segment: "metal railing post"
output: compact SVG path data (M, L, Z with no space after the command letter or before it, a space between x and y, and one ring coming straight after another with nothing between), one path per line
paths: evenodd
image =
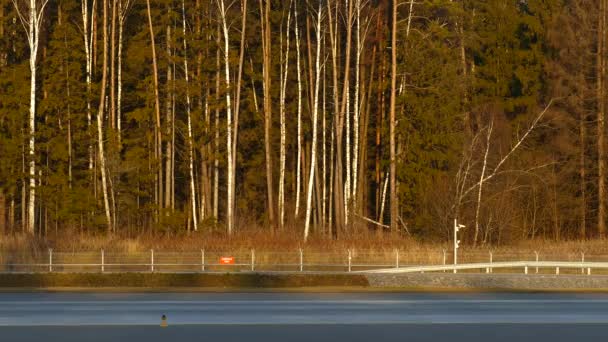
M255 251L253 248L251 251L251 271L255 271Z
M560 273L560 268L558 267L556 267L556 275L559 275Z
M201 249L201 271L205 272L205 250L203 249Z
M150 253L151 258L150 269L151 272L154 272L154 251L152 248L150 251L151 255Z
M490 264L494 263L493 262L493 253L490 249L489 254L490 260ZM489 273L493 273L493 270L490 266Z
M300 269L300 272L303 272L303 250L301 247L299 250Z
M395 266L397 268L399 268L399 250L397 249L395 249L395 259L396 257Z
M101 272L104 273L105 271L105 256L104 249L101 249Z
M445 267L447 260L447 254L445 249L443 249L443 261L442 263ZM445 272L445 271L446 270L442 271Z
M535 253L535 259L538 264L539 261L539 254L536 250L534 253ZM536 268L535 272L537 275L539 271L539 267L537 265Z
M581 252L581 262L584 263L585 261L585 253L583 252ZM582 269L581 267L581 274L584 274L585 272L584 266Z
M528 272L528 266L526 265L524 269L524 272L527 276Z
M348 272L351 272L352 254L350 249L348 249Z
M49 254L49 272L53 272L53 249L50 249L48 250Z
M588 267L587 270L587 275L591 275L591 267Z

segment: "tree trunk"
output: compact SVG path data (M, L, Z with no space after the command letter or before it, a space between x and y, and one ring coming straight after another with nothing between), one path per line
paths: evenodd
M106 174L106 166L104 146L103 127L104 107L106 94L108 61L108 43L107 20L107 0L103 0L103 42L104 46L103 55L103 62L102 79L100 87L100 98L97 118L98 150L99 162L102 185L103 199L105 214L107 222L107 233L113 233L113 223L109 201L108 178Z
M189 89L189 85L188 52L186 29L186 21L185 0L182 0L182 19L183 27L182 25L184 56L184 69L186 85L186 110L187 114L188 136L189 171L191 192L192 219L194 231L198 230L196 194L196 190L194 174L194 146L192 129L191 108L191 103Z
M285 203L285 178L286 156L286 124L285 115L286 89L288 76L289 64L290 36L291 10L291 6L288 10L288 14L286 26L286 47L284 57L284 68L282 76L281 74L280 105L280 167L278 200L279 228L284 229ZM281 45L281 54L283 53Z
M219 0L224 40L224 55L225 75L226 97L226 116L227 120L226 124L227 130L227 198L227 203L226 214L228 235L232 234L234 226L233 217L233 196L232 192L234 179L234 176L232 168L233 164L233 153L234 151L232 147L233 140L232 135L232 118L231 89L229 62L229 40L228 25L226 15L226 11L223 0Z
M391 229L396 231L398 222L398 203L396 183L396 144L395 140L396 132L396 94L397 64L397 12L398 2L397 0L393 0L392 13L392 26L391 49L391 88L390 111L390 123L389 125L390 131L390 205Z
M164 185L165 189L164 194L165 196L163 200L165 208L171 208L171 197L172 191L171 187L172 183L172 159L174 148L172 143L172 139L167 139L165 146L165 174ZM173 69L171 63L167 63L166 79L166 85L165 89L166 93L165 104L166 126L165 133L167 137L172 137L173 115L172 116L173 109L173 102L170 95L172 91L171 87L174 83ZM171 26L167 25L166 30L167 34L166 41L166 53L169 60L172 60L172 33Z
M262 0L260 0L260 6L262 26L263 64L264 102L264 125L265 147L266 169L268 218L271 229L275 229L274 199L273 201L273 171L271 137L272 115L271 82L270 72L272 67L271 62L271 47L272 43L271 38L270 15L270 0L266 0L262 10Z
M233 177L233 181L231 184L231 197L233 198L231 211L233 218L233 223L236 219L236 201L235 197L236 177L237 146L238 140L239 119L241 98L242 78L244 63L245 44L246 40L247 16L247 0L243 0L241 6L242 17L240 45L238 70L236 84L236 90L234 110L233 138L232 149L233 147L232 156L232 165L231 165Z
M305 242L309 236L310 226L310 218L312 207L312 201L313 183L315 179L315 172L317 160L316 156L318 128L317 129L318 114L319 94L321 71L320 73L321 65L320 55L321 47L321 36L322 4L322 0L320 0L317 16L316 35L316 51L315 74L315 83L314 104L312 114L312 142L311 151L310 174L308 178L307 208L306 212L304 238Z
M598 232L600 238L606 238L606 170L605 135L605 112L606 106L605 93L606 47L606 0L600 0L598 33L597 64L597 92L598 112L597 116L598 134L597 140L598 148Z
M302 101L302 89L301 70L300 47L299 27L298 20L298 14L297 5L298 1L294 1L294 7L296 46L297 82L297 134L296 179L296 188L295 211L295 218L297 219L299 215L300 201L302 184L301 180L302 176L302 167L301 163L302 155L302 127L301 123Z
M162 138L161 129L160 106L159 84L158 77L158 68L155 43L155 38L150 4L150 0L146 0L148 23L150 35L152 57L153 69L154 90L155 106L155 156L157 164L156 188L158 192L157 201L158 206L162 207L161 200L163 196L162 185L162 177L163 173L162 166Z
M110 102L109 106L110 114L110 128L114 129L116 124L116 84L115 80L116 76L116 32L117 10L117 0L112 0L112 15L111 28L110 67Z

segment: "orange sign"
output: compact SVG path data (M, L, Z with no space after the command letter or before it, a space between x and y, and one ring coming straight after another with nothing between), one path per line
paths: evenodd
M221 257L220 260L220 264L227 265L235 264L234 263L234 257Z

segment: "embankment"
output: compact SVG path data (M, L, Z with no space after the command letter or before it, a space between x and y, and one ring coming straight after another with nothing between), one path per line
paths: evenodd
M123 289L128 290L197 291L220 290L275 290L306 289L312 291L494 291L608 291L608 276L558 275L477 274L452 274L444 273L408 274L367 274L287 273L183 273L179 274L165 273L43 273L38 274L0 274L0 291L62 289L68 291L72 289L85 290L102 290Z

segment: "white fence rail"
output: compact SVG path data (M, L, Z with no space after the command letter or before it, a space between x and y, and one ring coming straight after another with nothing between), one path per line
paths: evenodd
M536 252L510 253L489 251L475 252L459 251L459 265L452 265L453 254L446 250L419 252L388 250L381 251L357 250L350 250L323 252L298 249L290 252L263 251L249 250L231 251L203 250L195 252L172 252L152 250L145 252L124 253L100 250L95 252L58 252L51 250L24 255L0 250L0 273L24 273L75 272L104 273L143 272L179 273L212 272L249 272L256 271L287 272L351 272L366 273L465 272L473 272L546 273L608 274L608 255L597 255L578 253L555 255ZM231 262L227 264L221 261L227 258Z
M535 273L539 273L539 269L548 269L555 270L556 275L560 275L560 269L581 270L581 273L591 275L592 269L599 270L608 270L608 262L574 262L552 261L520 261L518 262L504 262L478 263L451 265L423 266L402 267L398 268L361 271L359 273L392 274L413 273L436 272L443 272L450 271L456 273L460 270L478 270L487 273L491 273L495 269L518 269L522 270L524 274L529 274L531 269L535 269Z

